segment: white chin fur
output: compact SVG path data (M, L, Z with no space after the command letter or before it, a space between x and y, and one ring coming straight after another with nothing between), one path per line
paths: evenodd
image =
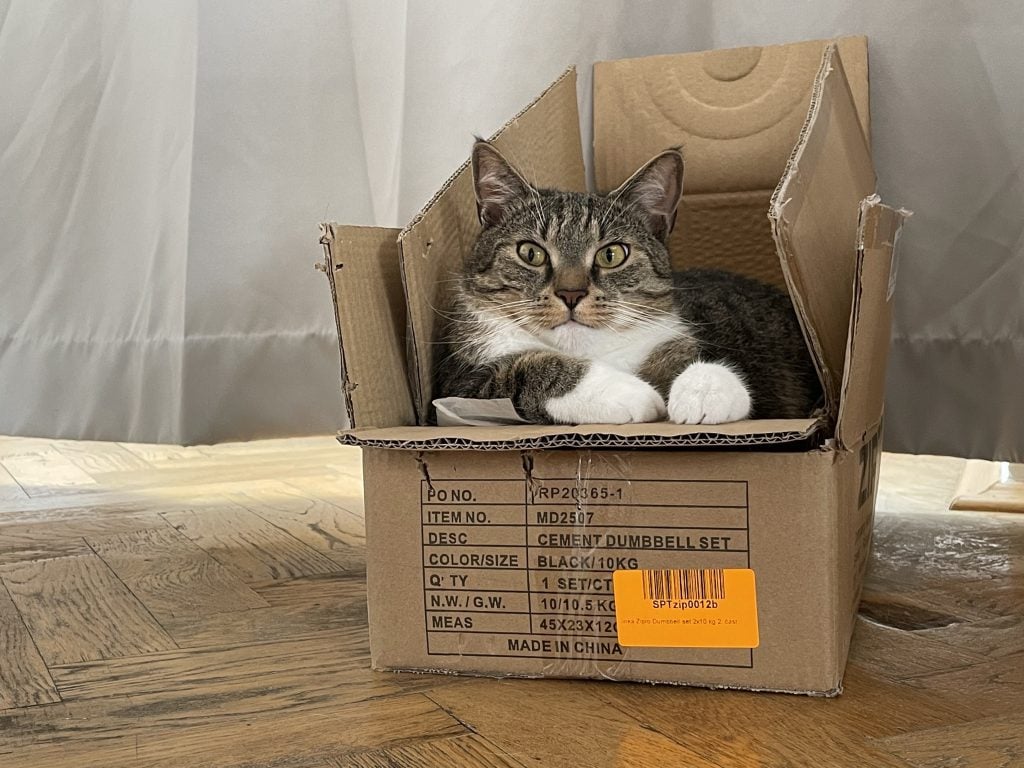
M677 376L671 387L668 404L668 415L671 421L682 424L716 424L742 420L749 417L751 410L751 400L749 392L739 375L724 364L697 362L690 365Z
M573 390L566 395L548 400L545 407L554 422L572 424L619 424L658 421L664 418L666 411L664 401L654 388L639 378L601 363L593 363L588 371Z

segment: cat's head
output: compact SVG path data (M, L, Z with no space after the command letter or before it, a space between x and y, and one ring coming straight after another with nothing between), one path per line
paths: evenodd
M619 331L653 323L674 312L672 273L666 242L671 231L682 192L683 158L675 148L657 155L608 196L534 188L488 142L478 141L473 148L472 167L481 231L467 260L460 284L463 309L507 322L556 345L559 338L599 331Z

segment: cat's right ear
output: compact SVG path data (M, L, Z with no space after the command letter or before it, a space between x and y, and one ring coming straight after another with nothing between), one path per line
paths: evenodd
M674 148L662 152L639 169L617 189L608 196L643 214L646 219L649 230L663 242L667 241L674 226L678 207L681 200L683 187L684 162L681 150Z
M481 223L484 227L493 226L503 219L509 205L517 200L534 193L532 188L491 144L483 140L477 140L473 148L471 161L478 215Z

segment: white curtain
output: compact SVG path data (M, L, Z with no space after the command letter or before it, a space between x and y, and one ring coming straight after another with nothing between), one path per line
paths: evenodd
M467 155L472 133L489 134L571 63L581 67L581 112L589 115L589 67L596 60L863 33L870 37L874 145L882 195L917 211L902 241L887 414L887 448L1017 459L1024 457L1024 163L1024 17L1016 0L768 1L480 0L473 2L298 0L178 0L164 3L122 0L0 0L0 433L187 443L330 431L343 425L329 294L311 264L319 258L315 224L324 219L391 226L403 224Z

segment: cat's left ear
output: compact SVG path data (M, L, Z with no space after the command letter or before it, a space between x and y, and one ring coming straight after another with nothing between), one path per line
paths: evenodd
M660 153L637 171L618 188L609 195L610 199L617 200L630 208L634 208L644 214L651 232L663 242L667 241L674 226L678 207L682 196L684 168L683 155L677 147Z
M518 200L534 194L534 190L492 145L479 138L474 145L471 160L478 214L481 224L486 227L499 223L504 216L508 206Z

